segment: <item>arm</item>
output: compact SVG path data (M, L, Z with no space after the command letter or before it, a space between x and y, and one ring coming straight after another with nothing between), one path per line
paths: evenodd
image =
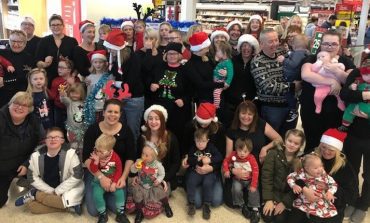
M230 155L233 150L233 140L228 137L227 135L226 138L226 156Z
M223 161L223 171L226 172L230 172L230 164L232 160L232 156L233 157L235 153L233 152L231 153L230 154L230 155L226 157Z
M113 157L112 157L115 162L116 170L114 173L113 178L112 176L112 180L114 183L118 183L117 182L121 176L122 174L122 164L121 160L118 155L114 152L113 153Z
M352 70L347 79L340 93L340 95L341 99L348 103L356 103L363 102L366 100L370 100L368 95L368 98L366 98L366 94L365 92L362 92L358 90L354 90L350 89L350 85L355 82L356 78L361 76L359 69L355 69L353 70ZM369 96L370 94L370 93L367 93Z
M262 147L259 155L259 159L263 161L268 151L269 150L274 147L274 141L278 141L283 142L283 140L281 136L273 129L271 125L266 122L265 129L264 134L265 132L265 135L271 142L266 145Z
M5 57L1 56L0 57L0 62L1 66L2 66L7 69L8 67L13 66L11 62L6 59Z
M72 102L71 99L66 95L64 96L60 95L60 100L67 108L71 103Z
M328 78L324 77L317 73L311 70L313 70L312 68L313 64L309 63L305 63L302 67L301 72L302 79L305 81L315 85L333 85L333 82L337 82L337 81L331 78Z
M233 65L231 59L229 59L225 64L227 73L227 77L226 78L225 83L230 86L230 85L232 81L233 75L234 77L234 72Z
M193 147L189 150L188 157L188 163L190 166L191 167L195 167L198 161L197 159L199 158L194 155L194 154L196 150L195 151L195 146Z
M218 150L214 145L212 145L211 150L212 157L211 158L211 162L210 164L213 168L213 170L219 169L220 167L221 161L222 163L223 158L221 154Z
M156 180L158 182L162 182L165 176L165 171L163 165L159 162L157 162L158 174Z
M248 155L250 156L249 161L251 165L252 169L252 176L251 187L257 188L258 186L259 171L259 167L257 162L255 158L252 154Z
M93 159L89 159L90 161L90 166L89 164L90 169L89 167L90 172L94 174L99 171L100 171L99 168L99 164L96 164Z

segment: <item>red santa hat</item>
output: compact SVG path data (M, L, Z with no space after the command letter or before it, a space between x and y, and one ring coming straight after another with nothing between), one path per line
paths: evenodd
M195 117L194 117L199 124L208 124L212 122L212 121L217 123L218 119L216 116L216 109L215 105L207 102L200 104L196 112L196 113Z
M211 45L211 41L209 40L208 35L204 32L197 32L199 33L195 33L189 38L189 42L191 46L190 49L194 52L199 51L210 46Z
M103 44L107 49L109 49L117 51L117 55L118 71L121 75L122 73L120 56L120 51L125 48L128 44L125 40L125 36L123 32L120 30L112 30L108 35L106 39ZM113 57L112 53L110 53L109 64L109 69L110 71L112 67Z
M122 29L126 26L129 26L133 28L134 28L134 23L130 20L126 20L128 21L123 21L123 22L120 27L122 31Z
M168 118L168 113L166 109L163 106L155 104L151 106L145 110L144 115L143 117L145 122L147 122L150 111L151 112L155 110L161 112L163 115L166 122ZM148 128L144 125L140 128L144 131L148 130L146 129Z
M263 23L263 19L260 15L256 14L254 15L253 15L249 18L249 22L250 22L254 19L259 20L261 24Z
M228 34L226 29L222 27L217 27L219 28L214 29L212 33L210 39L212 43L213 41L213 40L216 36L220 35L224 36L227 40L228 42L230 38L229 34Z
M82 34L88 26L92 26L95 27L94 23L92 21L86 20L84 20L80 22L79 25L79 29Z
M346 132L342 132L337 129L333 128L331 128L324 132L324 133L321 138L320 142L323 143L325 143L339 150L340 151L342 151L343 145L343 143L347 135L347 133Z
M105 50L96 50L98 51L93 51L89 53L88 52L88 57L91 62L96 59L100 59L106 61L107 61L106 54L107 54Z
M238 25L242 31L243 27L243 24L238 20L236 19L228 23L227 27L226 25L226 30L229 32L231 28L235 25Z

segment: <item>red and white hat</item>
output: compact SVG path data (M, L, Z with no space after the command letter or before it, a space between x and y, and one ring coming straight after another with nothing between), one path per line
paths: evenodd
M189 42L191 46L190 49L190 50L194 52L199 51L205 48L210 46L211 45L211 41L209 40L208 35L204 32L197 32L199 33L195 33L189 38Z
M87 55L90 61L92 61L96 59L100 59L106 61L107 61L106 54L107 54L105 50L96 50L98 51L93 51L89 53L87 54L89 55Z
M120 56L120 51L125 48L128 44L125 40L125 36L123 32L120 30L112 30L108 35L106 39L103 44L107 49L109 49L117 51L117 55L118 71L121 75L122 73ZM112 67L113 57L112 53L110 53L109 64L109 69L110 71Z
M226 29L222 27L217 27L219 28L214 29L212 33L210 39L212 43L213 41L213 40L216 36L220 35L224 36L227 40L228 42L230 38L229 34L228 34Z
M254 15L253 15L249 18L249 22L253 20L254 19L259 20L261 24L263 23L263 19L260 15L256 14Z
M226 25L226 30L229 32L231 28L235 25L241 26L240 27L240 29L243 29L243 24L238 20L236 19L228 23L227 27Z
M128 26L132 27L133 29L134 27L134 23L130 20L126 20L125 22L124 20L120 27L122 31L123 27Z
M240 54L240 49L243 43L245 43L245 42L251 45L254 49L254 54L258 54L260 50L260 48L258 40L253 36L249 34L243 34L243 35L239 37L237 45L237 50Z
M79 25L79 29L82 34L88 26L92 26L95 27L95 25L92 21L86 20L84 20L80 22Z
M320 142L323 143L325 143L333 147L334 147L340 151L342 151L343 145L343 143L347 135L347 133L346 132L342 132L337 129L333 128L331 128L324 132L324 133L321 138Z
M150 111L151 112L155 110L161 112L163 115L166 122L168 118L168 113L166 109L163 106L155 104L151 106L145 110L143 117L145 122L147 122ZM144 131L148 130L146 129L148 128L144 125L140 128Z
M207 102L200 104L196 112L196 113L195 117L194 117L199 124L208 124L212 122L212 121L217 123L218 119L216 116L216 109L215 105Z

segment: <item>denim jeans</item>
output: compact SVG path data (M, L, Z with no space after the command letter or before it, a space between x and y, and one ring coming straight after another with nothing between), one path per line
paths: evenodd
M245 204L244 199L244 191L247 191L248 195L248 202L247 206L250 207L254 208L256 207L260 207L260 196L258 188L257 188L255 192L248 191L251 183L250 179L249 181L233 179L232 188L232 190L233 204L240 207Z
M123 102L123 123L127 123L133 133L135 141L135 143L140 134L140 130L141 122L144 110L144 97L135 97L137 98L133 98L125 99Z
M195 195L197 187L201 187L202 192L203 196L202 197L202 203L206 203L211 204L213 197L213 186L216 180L216 178L215 173L202 174L202 175L198 173L194 170L193 170L189 172L188 178L186 183L187 189L187 195L189 203L194 203L195 205Z
M278 132L283 129L283 123L284 125L286 119L289 112L289 110L288 106L286 107L276 107L263 105L261 108L261 117L268 123Z

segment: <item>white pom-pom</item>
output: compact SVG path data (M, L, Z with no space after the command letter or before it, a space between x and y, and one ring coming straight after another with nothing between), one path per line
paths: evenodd
M218 121L218 117L214 117L213 120L213 122L217 123Z
M370 54L370 49L368 48L364 49L363 52L367 53L365 54Z
M236 157L234 156L232 156L232 161L236 161Z
M141 128L142 131L145 132L147 131L147 127L144 125L142 125Z

